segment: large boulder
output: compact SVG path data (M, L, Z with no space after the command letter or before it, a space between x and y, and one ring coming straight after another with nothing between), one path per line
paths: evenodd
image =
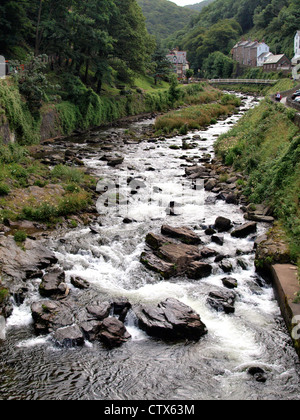
M69 326L61 328L55 331L54 335L53 333L53 338L56 344L63 347L69 347L82 346L84 343L84 335L82 331L79 327L78 325L71 325L73 326Z
M190 307L175 299L171 298L159 303L156 307L147 305L140 305L134 309L136 316L137 316L140 328L147 332L148 335L166 340L178 341L183 340L193 340L198 341L203 335L207 334L207 329L205 325L201 320L199 315Z
M187 269L187 274L188 278L197 280L208 277L211 275L212 271L212 266L209 264L198 261L194 261L189 264L189 265Z
M218 291L213 291L209 293L209 297L207 299L207 303L214 309L219 312L224 312L227 314L231 314L235 312L235 308L234 306L236 298L236 294L234 292L217 290Z
M23 247L19 247L12 237L0 236L0 265L2 274L8 276L16 281L23 281L29 278L39 277L41 273L41 270L57 263L57 259L53 252L48 249L41 241L36 241L29 239L27 239Z
M31 307L32 317L33 317L34 325L35 330L38 335L51 333L57 330L57 329L72 325L75 320L74 312L69 304L61 301L41 300L43 301L34 302Z
M161 275L163 278L168 279L176 275L176 268L174 264L164 261L153 253L151 252L143 252L140 259L140 262L144 265L150 270L155 272Z
M201 259L201 254L197 246L182 244L168 243L160 247L156 254L162 259L174 265L176 271L176 275L184 275L193 261L197 261Z
M232 237L241 238L245 238L248 236L257 232L257 223L255 222L248 222L250 223L246 223L241 226L236 228L231 234Z
M168 225L164 225L161 229L161 233L166 236L173 238L179 239L181 242L192 245L198 245L202 242L198 235L196 235L194 231L187 227L173 227Z
M55 269L44 275L39 287L39 291L42 297L60 297L65 296L69 293L69 289L64 281L65 279L65 272L59 269Z
M124 325L121 321L113 317L109 317L111 318L106 318L103 322L101 326L100 334L99 336L101 341L107 346L111 348L114 347L118 347L130 339L131 337Z
M229 231L232 227L232 223L230 219L221 216L216 219L214 227L219 232L225 232Z

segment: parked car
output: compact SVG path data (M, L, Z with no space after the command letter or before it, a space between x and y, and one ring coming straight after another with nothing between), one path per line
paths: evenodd
M296 99L295 98L300 96L300 90L297 90L297 92L296 90L292 96L292 99Z
M299 104L300 104L300 96L298 97L296 97L293 102L295 102Z

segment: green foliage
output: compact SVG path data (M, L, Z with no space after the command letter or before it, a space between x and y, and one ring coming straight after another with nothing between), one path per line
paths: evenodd
M3 196L5 196L9 194L10 190L9 186L7 184L3 183L0 182L0 197Z
M39 142L39 134L40 122L33 119L30 112L27 104L23 101L16 84L9 84L4 81L0 81L0 106L4 111L10 127L12 131L14 131L20 144L31 144Z
M54 167L51 173L51 176L54 180L57 179L67 183L72 183L79 184L83 181L84 177L84 173L78 169L76 168L65 166L60 164Z
M27 237L27 236L26 232L22 231L18 231L14 234L14 238L15 242L20 243L22 243L26 241Z
M39 111L42 106L43 101L46 97L46 89L50 87L44 72L46 65L47 56L42 55L35 58L31 52L23 63L16 61L11 62L11 65L18 71L12 75L16 81L17 81L21 95L26 99L29 110L35 117L39 118Z
M217 51L210 54L204 61L203 66L203 70L205 77L212 78L230 78L233 71L234 65L233 60L224 54L219 51Z
M299 193L300 187L300 144L299 129L290 119L289 110L265 100L260 106L252 110L228 133L220 137L216 145L216 150L227 165L233 165L235 169L247 173L249 177L244 192L252 203L260 203L264 202L272 208L275 215L283 225L290 239L295 261L300 257L300 213L299 209L300 197Z
M149 33L160 39L164 39L175 32L175 30L180 30L185 28L189 23L192 17L198 14L194 11L180 7L175 4L166 0L137 0L137 2L140 6L146 19L146 25Z

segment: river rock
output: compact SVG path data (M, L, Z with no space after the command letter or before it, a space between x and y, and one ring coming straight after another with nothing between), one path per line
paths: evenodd
M208 169L203 166L195 165L197 166L190 167L185 169L185 172L188 179L209 178L209 173Z
M80 277L71 277L70 281L73 286L79 289L84 290L89 288L89 283L85 280Z
M32 317L34 322L34 326L35 330L38 335L50 333L60 328L67 326L73 325L75 318L72 310L72 306L62 301L58 301L42 300L32 304L31 309Z
M98 320L102 320L108 317L110 313L112 306L110 303L106 302L102 303L100 303L96 305L91 305L87 306L87 310L90 315L95 319Z
M172 264L168 262L164 261L153 253L151 252L143 252L139 261L149 269L155 272L160 274L163 278L168 279L176 275L176 267Z
M223 236L213 235L211 238L212 242L216 243L218 245L223 246L224 244L224 238Z
M225 232L229 231L232 227L232 223L230 219L223 217L222 218L221 216L216 219L214 227L218 232Z
M64 327L57 330L56 330L53 336L53 338L56 344L62 347L69 347L82 346L84 343L84 335L82 331L79 327L78 325L73 325L71 326Z
M217 183L216 179L212 178L210 178L205 184L205 190L208 191L212 191L215 187L217 184Z
M105 319L102 324L99 336L101 341L110 348L118 347L127 341L131 338L131 336L126 329L123 323L119 320L113 317Z
M212 272L212 266L209 264L198 261L194 261L189 264L186 274L187 273L188 278L198 280L210 276Z
M113 313L114 316L118 316L118 319L122 322L124 322L128 313L132 306L131 304L126 297L122 297L116 300L112 303Z
M120 165L124 162L124 157L120 157L122 156L118 157L107 157L107 162L108 166L114 167Z
M198 235L196 235L194 231L187 227L174 227L167 225L163 225L161 229L161 233L172 238L175 238L187 244L193 245L197 245L201 243L201 240Z
M173 264L175 269L176 275L184 275L193 261L201 260L201 255L198 247L192 245L169 243L163 244L156 253L161 259L169 263Z
M54 297L65 296L70 292L66 285L64 281L65 279L65 275L64 271L57 269L51 271L44 276L43 277L39 287L39 291L42 297Z
M223 284L226 288L231 289L237 288L238 284L237 280L235 278L231 277L225 277L227 278L223 278L222 281Z
M140 305L134 309L136 316L137 316L140 328L147 332L148 335L166 340L194 340L198 341L203 335L207 334L207 329L205 325L201 320L199 315L194 310L188 306L175 299L171 298L155 306L145 305Z
M164 236L155 234L150 232L146 237L146 244L152 248L153 250L157 250L166 243L170 242L169 241L169 239ZM171 242L173 242L172 240Z
M54 254L54 253L44 246L43 242L27 239L24 245L22 248L18 246L12 237L4 237L0 237L0 263L2 274L10 277L16 282L23 281L29 278L32 278L40 274L41 270L57 263L57 259Z
M257 223L255 222L250 222L245 224L235 229L231 234L232 237L241 238L245 238L251 234L253 234L257 232Z
M230 314L235 312L234 304L235 302L236 296L234 292L220 291L214 291L209 293L209 297L207 298L207 302L211 307L219 312L225 312L226 314Z

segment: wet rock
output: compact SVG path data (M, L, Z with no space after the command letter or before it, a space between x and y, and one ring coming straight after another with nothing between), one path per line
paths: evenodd
M169 242L169 239L164 236L155 234L153 233L149 233L146 237L146 244L150 246L152 249L156 250L160 248L164 244Z
M203 335L207 334L207 329L205 325L201 320L199 315L188 306L175 299L168 299L154 307L147 305L141 305L135 308L135 313L138 319L140 328L147 332L148 335L166 340L194 340L198 341Z
M219 291L214 291L209 293L209 297L207 299L207 303L214 309L219 312L225 312L226 314L230 314L235 312L235 310L234 306L236 297L235 293L231 292Z
M232 264L228 261L222 261L220 265L220 268L226 273L228 273L232 272L233 268Z
M56 269L54 270L53 270L48 273L43 277L39 287L39 291L41 295L41 296L46 297L65 296L68 294L69 290L64 282L65 278L65 274L62 270Z
M101 329L102 323L101 321L93 320L86 320L88 321L81 322L79 325L84 335L85 339L91 342L98 340Z
M193 245L197 245L201 243L201 239L196 235L194 231L187 227L172 227L168 225L164 225L161 229L161 233L169 237L178 239L183 242L187 244Z
M17 281L23 281L29 278L33 278L34 272L36 275L41 272L41 270L57 263L57 259L54 254L39 241L35 241L30 239L27 239L24 245L24 249L18 246L12 237L4 237L0 237L0 264L2 273Z
M71 277L71 284L75 287L82 290L90 288L89 287L89 283L85 280L80 277Z
M245 238L251 234L253 234L257 232L257 223L255 222L250 222L245 224L235 229L231 234L232 237L241 238Z
M216 243L218 245L223 246L224 244L224 237L216 235L213 235L211 238L212 242Z
M198 280L210 276L212 272L212 265L197 261L195 261L190 263L187 270L187 274L188 278Z
M239 202L237 195L234 193L230 193L226 196L225 200L227 204L238 204L238 200Z
M223 217L222 218L221 216L216 219L214 227L218 232L225 232L229 231L232 227L232 223L230 219Z
M124 157L107 157L107 162L108 166L114 167L120 165L124 162Z
M84 335L82 331L79 327L78 325L71 325L73 326L69 326L61 328L55 331L53 338L56 344L62 347L69 347L82 346L84 343Z
M211 236L217 233L216 232L213 228L208 228L205 230L205 234L208 236Z
M185 169L185 172L188 179L192 179L205 178L209 177L209 173L208 169L203 166L201 166L195 165L197 166L190 167Z
M149 269L155 272L160 274L163 278L168 279L176 275L176 267L172 264L162 260L162 259L150 252L143 252L139 261Z
M236 279L232 277L227 277L222 279L222 282L225 287L229 289L233 289L238 287L238 283Z
M57 301L44 300L32 303L31 309L35 330L38 335L51 333L59 328L72 325L75 319L73 314L72 307L66 303Z
M113 309L113 314L114 316L118 316L118 319L122 322L124 322L128 313L132 306L131 304L126 297L122 297L124 298L118 298L120 299L114 301L112 305Z
M217 251L206 247L201 249L201 256L204 258L209 258L217 255L218 254Z
M217 184L217 183L216 179L212 178L208 180L205 184L205 190L208 191L212 191L213 189Z
M259 367L250 367L247 372L249 375L253 376L256 381L261 383L265 383L267 380L267 378L265 374L265 371Z
M112 317L113 318L106 318L103 322L101 326L101 330L99 336L100 340L109 348L118 347L130 339L131 337L124 325L121 321L117 319Z
M98 320L102 320L108 317L110 313L112 306L110 303L106 302L102 303L100 303L96 305L91 305L87 306L87 310L88 312L93 318L94 319Z
M201 255L199 249L195 246L183 244L167 243L160 247L156 254L165 261L169 263L173 264L176 275L181 275L185 274L188 269L190 264L194 261L201 260Z

